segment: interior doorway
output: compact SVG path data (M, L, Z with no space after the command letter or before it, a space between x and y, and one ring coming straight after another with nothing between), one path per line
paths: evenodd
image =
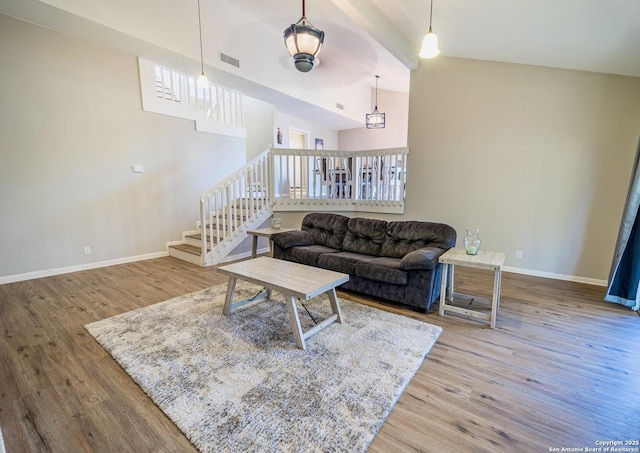
M308 141L309 133L298 129L290 128L289 131L289 147L292 149L308 149Z
M306 159L299 156L294 156L293 159L289 159L289 186L290 196L297 199L297 195L305 197L308 178L308 171ZM309 132L289 127L289 149L308 149L309 137Z

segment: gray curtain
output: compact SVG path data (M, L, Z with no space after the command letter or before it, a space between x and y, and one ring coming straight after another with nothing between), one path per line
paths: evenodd
M640 141L639 141L628 195L625 206L610 274L608 289L604 300L621 304L636 311L640 309L640 218L639 212L640 202L640 171L638 167L640 158Z

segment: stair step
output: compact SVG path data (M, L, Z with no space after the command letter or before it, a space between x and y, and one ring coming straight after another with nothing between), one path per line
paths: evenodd
M245 215L241 215L237 214L229 215L225 213L226 214L222 214L218 217L223 217L226 219L232 218L235 219L246 220L248 217ZM214 224L215 222L215 216L214 218Z
M214 224L207 224L206 227L208 229L215 229L216 227L216 223L212 223ZM229 229L230 225L228 224L224 225L224 228L223 227L223 225L219 225L219 229L224 229Z
M236 201L236 206L238 206L242 204L243 206L247 206L250 205L250 199L241 199L240 201ZM256 204L263 203L267 203L267 200L265 199L254 198L254 205Z
M168 246L169 255L182 260L201 267L202 262L201 248L186 244L177 244Z
M198 247L201 245L202 237L202 233L195 233L193 234L185 235L185 240L188 245L192 245L193 246ZM206 234L206 239L208 246L211 242L212 236L211 234ZM217 240L214 235L213 240L214 244L217 244Z
M192 254L197 256L201 256L202 252L200 247L196 247L188 244L177 244L169 246L170 249L173 249Z

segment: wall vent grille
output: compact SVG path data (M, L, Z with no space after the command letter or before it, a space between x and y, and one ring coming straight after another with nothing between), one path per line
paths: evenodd
M240 66L240 61L237 59L223 53L220 53L220 59L221 61L236 67L239 68Z

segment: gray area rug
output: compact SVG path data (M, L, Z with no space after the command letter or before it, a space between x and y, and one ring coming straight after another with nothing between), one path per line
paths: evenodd
M439 327L346 300L340 300L344 324L334 323L307 340L305 351L296 348L282 294L274 292L270 301L263 300L237 309L228 316L222 314L226 284L189 294L84 326L201 452L268 452L354 452L365 451L387 416L441 333ZM328 297L324 295L304 304L318 321L331 315ZM238 281L236 300L256 294L260 287ZM298 302L299 314L304 331L315 324Z

